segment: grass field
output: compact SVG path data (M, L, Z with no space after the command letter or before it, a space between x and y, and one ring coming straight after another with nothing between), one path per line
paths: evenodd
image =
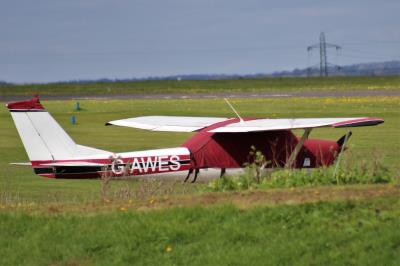
M293 206L259 207L243 210L228 205L209 208L196 207L171 209L149 212L116 212L92 215L33 215L22 212L8 213L0 213L0 261L2 265L197 265L366 265L398 265L400 248L400 201L396 198L386 198L356 202L312 203Z
M164 197L152 199L143 203L134 198L134 203L113 202L108 205L100 202L100 192L101 184L99 180L53 180L35 176L30 168L11 166L9 162L22 162L28 160L7 109L1 108L0 113L0 232L0 265L22 264L29 265L54 264L58 265L125 264L166 265L235 264L239 265L258 264L375 264L395 265L399 263L400 242L399 227L400 206L398 186L353 186L352 190L366 190L377 192L357 197L338 197L335 188L317 188L303 191L297 199L291 197L280 202L280 196L269 200L274 204L254 204L255 200L250 197L245 205L241 196L234 200L225 193L212 193L205 196L207 200L201 200L203 184L191 185L176 184L176 190ZM173 133L151 132L126 128L104 126L105 121L142 115L157 115L232 116L230 109L222 100L212 99L186 100L90 100L80 101L83 111L74 111L75 101L42 101L46 107L73 138L77 143L113 151L126 151L178 146L192 135L187 133ZM371 153L377 153L396 178L400 177L400 97L378 97L244 99L232 99L232 103L243 116L270 117L335 117L368 116L385 118L385 123L376 127L352 129L353 135L350 141L351 160L370 160L375 157ZM346 129L323 128L312 131L311 137L335 140L346 133ZM112 182L113 190L128 185L133 189L140 186L140 181ZM71 125L71 114L77 115L77 125ZM297 190L286 189L284 195L293 195ZM303 199L314 193L319 196L309 201ZM218 204L208 204L210 198L213 203L221 197L225 198ZM178 209L173 206L187 206ZM159 206L152 210L151 205Z
M111 120L142 115L152 115L161 114L168 115L225 116L232 116L230 109L222 100L116 100L104 101L89 100L80 102L83 110L74 112L74 101L43 101L45 106L71 135L77 143L117 152L178 146L192 135L187 133L173 133L153 132L117 127L105 127L104 123ZM394 175L399 175L400 167L398 162L400 142L400 119L399 115L400 97L353 97L349 98L327 98L253 99L236 99L231 101L243 116L270 117L343 117L362 116L381 117L385 119L385 124L376 127L351 129L354 134L350 142L351 150L355 157L365 160L371 160L373 151L384 157L384 162L391 170ZM2 148L0 152L0 186L7 192L13 191L23 198L38 199L51 197L73 199L96 197L99 185L97 181L44 180L34 175L29 167L11 166L9 162L23 162L28 160L10 116L4 107L0 112L2 137L0 141ZM311 137L331 139L335 140L346 133L346 129L336 129L324 128L312 131ZM71 114L76 114L78 124L74 126L71 123Z
M207 80L201 81L197 80L169 81L148 81L101 83L75 84L58 83L44 84L10 85L0 85L0 96L14 95L26 95L30 96L38 93L41 95L73 95L77 96L82 95L87 95L140 94L145 94L192 93L222 93L273 92L325 91L377 90L392 90L400 88L400 77L396 76L391 76L387 77L341 77L319 78L273 78L251 79L223 80Z

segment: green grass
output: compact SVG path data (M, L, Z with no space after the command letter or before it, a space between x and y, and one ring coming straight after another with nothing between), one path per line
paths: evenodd
M193 134L187 133L175 133L153 132L111 126L105 128L104 123L111 120L142 115L184 115L232 117L231 109L221 100L91 100L81 101L82 111L74 112L74 101L44 101L43 103L77 143L117 152L179 146ZM379 156L384 156L383 161L390 169L393 176L399 176L400 170L399 160L400 154L400 97L351 97L347 98L313 98L263 99L235 99L231 102L243 116L270 117L341 117L362 116L381 117L385 119L385 123L376 127L358 128L352 128L353 135L350 141L350 149L356 158L369 161L373 158L372 154L375 150L379 150ZM26 154L7 109L3 107L0 111L0 130L1 134L0 143L0 193L26 201L79 201L85 199L98 199L100 186L98 180L55 180L47 179L34 175L29 167L8 165L12 162L21 162L28 161ZM346 133L347 129L322 128L314 130L311 134L311 138L337 139ZM74 126L71 123L71 114L76 114L78 124Z
M301 204L297 201L290 206L282 205L252 207L252 198L241 209L228 205L220 204L203 207L168 208L159 210L138 211L130 208L126 211L119 209L122 203L114 202L99 210L100 180L54 180L36 176L29 167L12 166L8 163L27 161L27 157L7 109L0 108L0 230L0 265L182 265L230 265L323 264L398 265L400 248L400 202L397 194L382 196L378 193L361 201L332 201L337 191L333 189L331 201ZM193 134L153 132L103 125L106 121L142 115L184 115L229 117L233 115L222 99L203 100L80 100L83 110L78 112L74 110L75 101L42 101L46 107L73 138L77 143L113 151L127 151L178 146ZM376 127L351 129L354 134L350 141L350 150L358 160L371 160L373 151L378 150L393 176L399 176L400 140L400 97L348 97L339 98L233 99L232 103L243 116L268 117L325 117L364 116L381 117L385 119L385 123ZM337 139L346 133L347 129L314 129L311 138ZM140 182L112 182L113 190L128 184L135 188ZM74 126L70 123L72 114L76 115L78 124ZM190 195L197 192L194 185L185 202L191 201ZM283 194L290 195L298 190L286 190ZM221 194L211 194L211 200ZM178 197L172 202L180 202Z
M0 96L15 95L32 95L38 93L41 95L90 95L135 94L170 93L220 93L275 92L289 92L312 91L339 91L362 90L387 90L400 88L400 77L396 76L388 77L341 77L319 78L273 78L251 79L224 80L186 81L148 81L101 83L79 84L54 83L44 84L6 85L0 85Z
M104 214L77 215L73 214L51 215L38 215L21 212L0 213L0 265L196 265L398 265L400 249L400 201L397 197L371 200L322 203L313 203L291 206L259 207L242 210L228 205L208 208L197 207L172 209L148 212L116 212Z

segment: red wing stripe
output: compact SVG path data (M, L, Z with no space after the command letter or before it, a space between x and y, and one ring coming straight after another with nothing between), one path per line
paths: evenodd
M383 123L384 121L383 119L379 118L364 118L360 119L350 120L333 124L332 126L336 128L345 127L350 127L367 126L371 126Z

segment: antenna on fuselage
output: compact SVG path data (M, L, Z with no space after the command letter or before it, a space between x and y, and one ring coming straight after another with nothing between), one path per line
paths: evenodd
M229 99L225 98L224 99L228 105L236 115L239 119L241 123L244 121L237 111L235 109L228 100Z

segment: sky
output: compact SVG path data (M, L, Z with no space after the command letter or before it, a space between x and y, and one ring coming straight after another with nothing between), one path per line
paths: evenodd
M310 0L282 0L278 1L260 0L158 0L0 0L0 80L18 83L35 83L100 78L121 79L125 78L193 74L254 74L308 67L319 63L319 50L307 51L307 46L318 43L320 32L324 32L328 43L340 45L342 50L328 49L328 61L333 64L344 65L355 63L400 60L400 1L396 0L340 0L332 1Z

